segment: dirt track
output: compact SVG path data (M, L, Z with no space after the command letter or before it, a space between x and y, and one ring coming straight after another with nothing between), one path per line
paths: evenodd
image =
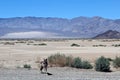
M40 70L34 69L30 70L24 69L0 69L0 80L120 80L120 71L110 72L112 73L97 72L93 70L86 70L76 69L65 67L63 68L56 67L52 68L49 68L48 71L54 75L49 76L46 74L42 74L38 71Z

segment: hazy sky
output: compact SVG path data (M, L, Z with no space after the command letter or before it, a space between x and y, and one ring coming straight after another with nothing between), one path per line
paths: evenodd
M72 18L80 16L84 16L88 17L99 16L106 18L115 19L120 19L120 0L0 0L0 16L1 18L14 17L23 17L27 16L44 17L57 17L68 18Z

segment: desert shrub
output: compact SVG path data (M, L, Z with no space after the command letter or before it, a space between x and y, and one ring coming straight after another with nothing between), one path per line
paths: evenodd
M82 64L82 68L85 69L92 69L94 67L90 64L91 63L87 61L83 61Z
M93 45L93 47L98 47L98 45Z
M113 44L112 46L116 47L120 47L120 44Z
M43 46L48 44L45 43L42 43L38 45L43 45Z
M80 58L78 57L76 58L74 58L71 66L77 68L82 68L82 62Z
M94 67L87 61L83 61L78 57L76 58L74 58L74 59L71 66L76 68L87 69L92 69Z
M42 46L46 46L48 44L44 43L40 43L42 44L32 44L35 45Z
M71 56L67 56L66 59L66 66L67 66L71 67L73 59L73 57Z
M100 47L106 47L106 45L99 44Z
M66 56L64 54L60 54L58 53L53 55L52 55L48 57L48 61L51 66L53 65L57 66L61 66L62 67L66 65Z
M70 45L73 47L74 46L79 47L80 45L74 43Z
M31 65L27 64L24 64L24 68L31 69Z
M16 42L19 43L26 43L26 41L18 41L20 42Z
M101 44L97 45L93 45L93 47L106 47L108 45L104 45Z
M108 59L102 56L96 60L95 65L95 69L96 71L109 72L110 70L110 63Z
M64 54L60 54L59 53L52 55L48 57L48 61L50 66L54 66L52 65L57 66L63 67L66 66L76 68L87 69L91 69L94 67L87 61L83 61L78 57L74 58L71 56L65 56Z
M116 57L113 61L113 65L115 68L119 68L120 66L120 57Z
M4 45L15 45L15 43L13 42L5 42Z

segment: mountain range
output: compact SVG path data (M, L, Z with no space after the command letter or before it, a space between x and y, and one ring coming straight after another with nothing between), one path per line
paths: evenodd
M73 38L92 38L107 31L111 30L120 32L120 19L115 19L117 20L103 18L98 16L92 17L86 17L80 16L82 17L77 17L70 19L63 18L49 17L22 17L4 18L0 18L0 38L66 38L64 37Z

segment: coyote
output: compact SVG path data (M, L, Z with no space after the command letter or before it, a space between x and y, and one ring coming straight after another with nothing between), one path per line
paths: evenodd
M40 69L41 73L44 73L42 72L43 68L46 74L47 72L48 63L47 59L45 59L41 61L40 64L41 64Z

